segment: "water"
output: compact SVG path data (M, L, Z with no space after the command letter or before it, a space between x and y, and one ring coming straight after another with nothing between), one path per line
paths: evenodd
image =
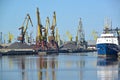
M40 56L36 55L12 56L4 56L0 57L0 80L120 80L120 61L117 59L112 59L98 58L96 52L92 52L90 53L83 53L63 54L61 53L58 55Z

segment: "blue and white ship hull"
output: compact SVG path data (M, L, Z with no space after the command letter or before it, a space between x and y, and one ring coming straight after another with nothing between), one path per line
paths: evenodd
M115 44L104 43L102 44L98 44L96 45L97 49L98 55L108 57L117 57L118 55L118 46Z
M97 38L96 46L97 48L98 56L112 57L118 57L118 50L119 52L118 47L118 41L117 36L116 38L113 34L109 33L105 33L107 34L101 34L101 37Z

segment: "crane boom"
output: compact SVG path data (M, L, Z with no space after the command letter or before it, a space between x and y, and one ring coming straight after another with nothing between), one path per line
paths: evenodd
M42 26L39 14L40 14L39 11L38 7L37 9L37 13L36 11L37 15L37 25L38 23L37 31L36 42L41 42L43 38L42 33L42 27L44 26Z
M67 37L68 35L69 41L72 41L72 37L73 38L69 31L67 31L66 33Z
M33 26L32 21L29 14L27 14L27 19L26 26L24 30L24 35L26 33L28 26L28 22L30 21L32 28Z
M8 35L8 43L11 43L14 37L12 33L9 32Z
M56 23L56 14L54 10L53 14L53 18L52 27L53 25L55 29Z
M80 17L78 28L78 44L80 42L84 42L85 40L85 36L82 23L82 19Z
M91 33L95 41L97 40L98 36L98 32L94 30L93 29L92 33Z
M51 29L51 33L55 40L55 34L54 36L55 32L54 29L55 31L56 21L56 14L54 10L53 14L53 18L52 25L50 29Z
M23 26L18 29L21 30L21 35L23 36L18 37L18 41L19 40L23 43L25 40L25 35L28 28L28 22L30 21L32 28L33 26L32 21L29 14L27 14L24 21L22 25ZM25 21L26 23L26 27L24 27Z
M48 27L50 27L50 22L49 17L47 17L46 22L46 33L48 36Z
M48 27L50 27L50 24L49 17L47 17L46 22L46 24L44 28L44 34L43 38L44 36L44 41L47 41L48 33Z

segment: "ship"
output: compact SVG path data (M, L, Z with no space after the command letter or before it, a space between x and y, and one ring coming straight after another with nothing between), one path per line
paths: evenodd
M116 29L118 28L114 29L105 28L103 33L102 33L100 37L97 38L96 46L98 54L98 56L109 57L118 57L119 47L118 49L119 44L119 40L117 36L115 34L115 30L118 30Z

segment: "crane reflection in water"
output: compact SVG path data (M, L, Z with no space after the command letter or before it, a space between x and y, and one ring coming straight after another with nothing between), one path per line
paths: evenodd
M50 80L48 79L52 80L56 80L56 72L55 74L56 71L55 70L58 66L57 59L56 61L54 57L48 58L46 58L42 56L41 55L37 63L38 71L38 80Z
M0 57L0 80L60 80L62 77L62 80L90 80L88 79L95 80L119 80L120 78L120 63L119 59L109 58L100 58L96 56L90 56L92 55L87 56L75 54L70 54L68 55L63 55L55 56L51 55L43 56L34 55L14 56L4 56Z

